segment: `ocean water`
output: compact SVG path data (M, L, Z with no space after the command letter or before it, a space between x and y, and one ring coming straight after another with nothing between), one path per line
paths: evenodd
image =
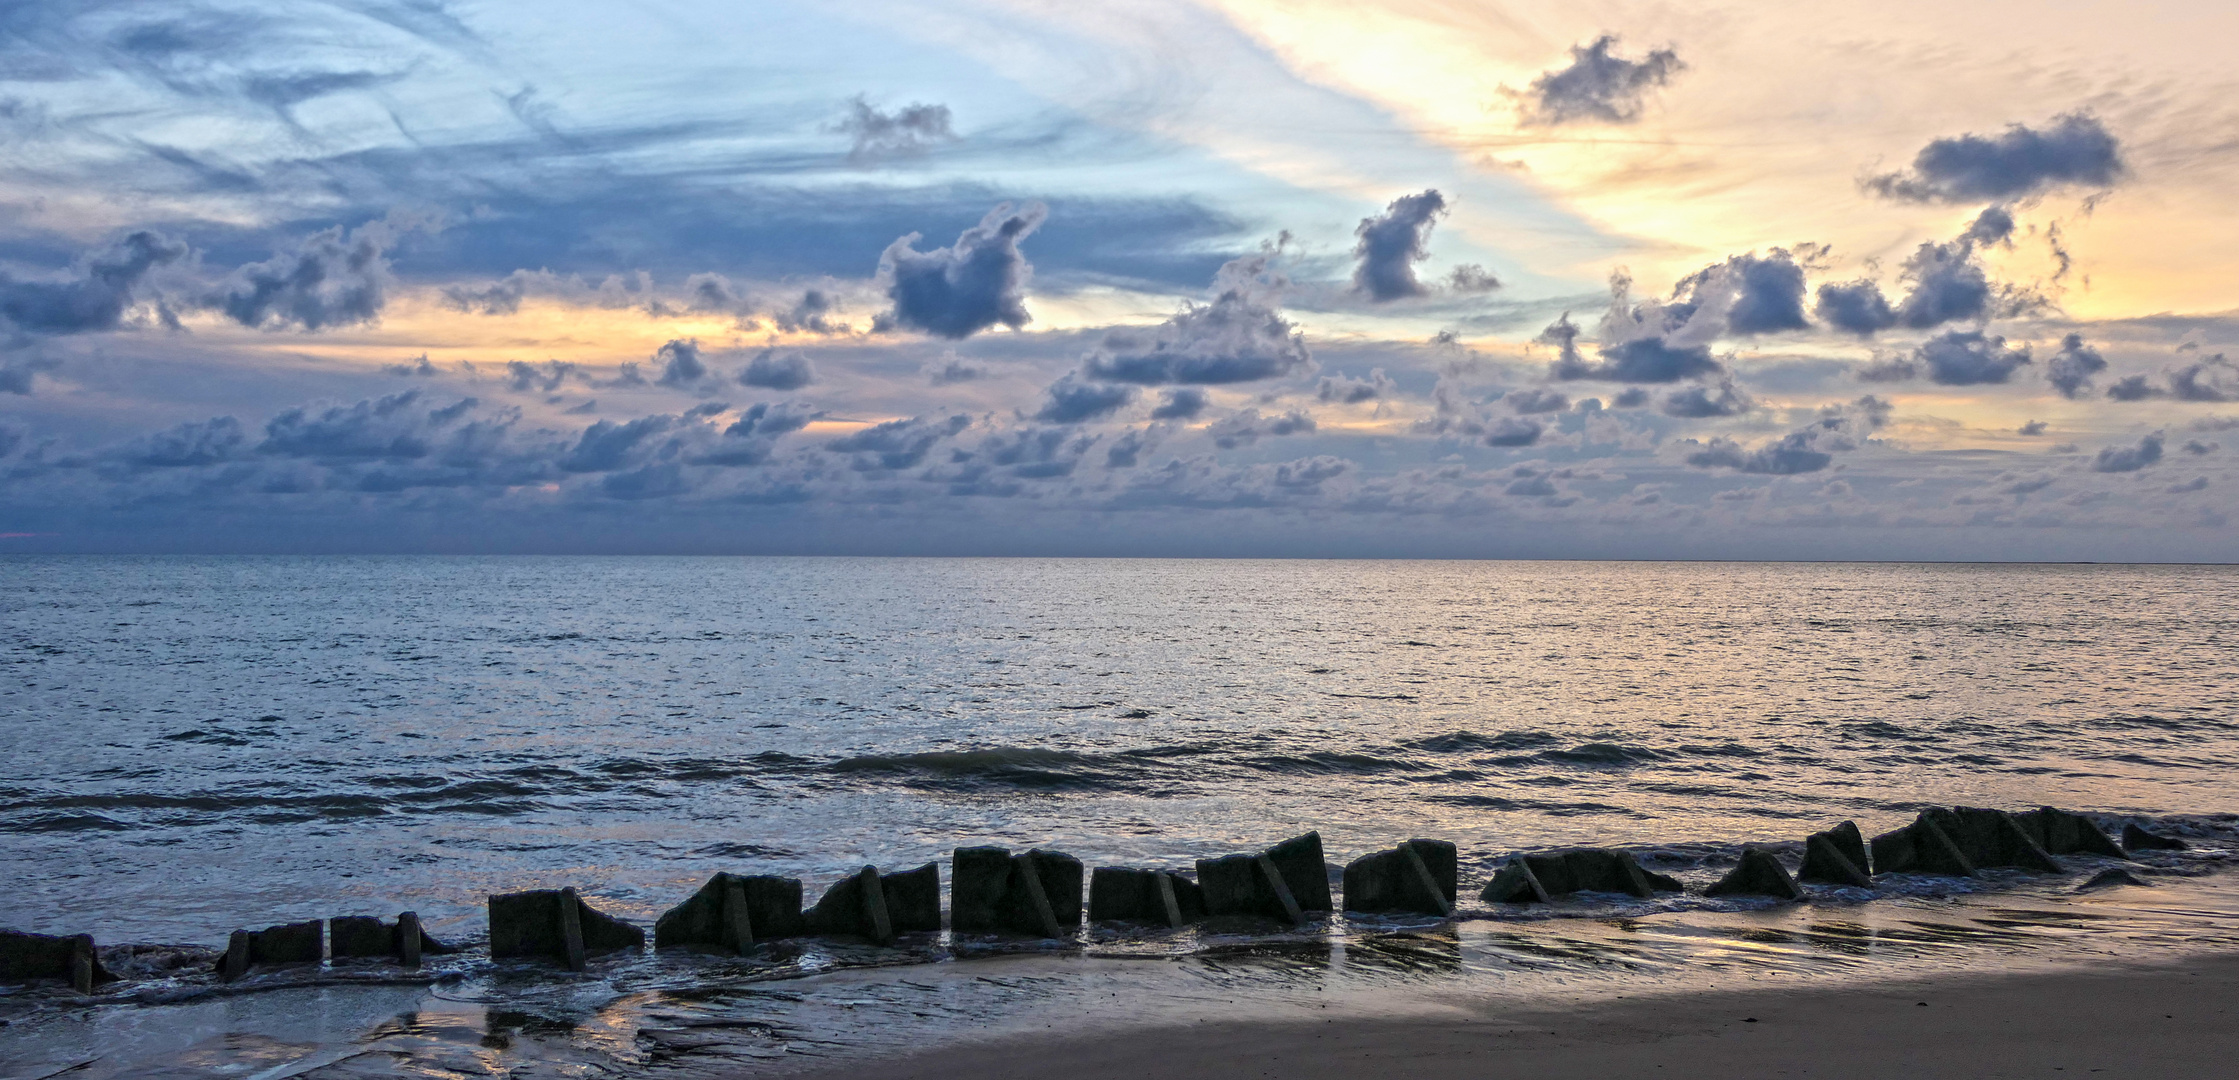
M1512 852L1577 844L1622 845L1693 884L1715 879L1745 842L1790 842L1844 818L1876 833L1930 805L2061 806L2190 834L2198 850L2151 864L2183 895L2125 908L2104 941L2226 941L2221 861L2239 848L2239 567L2123 566L585 558L12 558L0 564L0 925L125 942L216 946L233 927L413 908L439 933L473 942L488 892L572 884L603 908L646 923L718 869L802 876L810 895L863 863L905 869L973 843L1058 847L1092 864L1176 866L1318 829L1333 863L1419 835L1460 844L1465 902L1457 943L1539 933L1533 956L1618 918L1660 917L1707 942L1682 953L1727 956L1752 906L1679 898L1514 915L1475 904L1472 889ZM2050 924L2092 923L2066 896L2075 884L1990 877L1985 883L1894 882L1845 918L1857 925L1912 925L1873 906L2056 904ZM567 1009L591 1009L710 984L705 969L639 959L591 992L570 983ZM1090 935L1079 947L1220 966L1255 937ZM1335 919L1290 945L1378 957L1424 928ZM838 947L800 951L714 979L813 979L881 960ZM482 1003L550 993L464 958L444 977L474 981ZM931 941L904 958L952 962L986 943ZM1879 936L1906 957L1941 953L1892 929ZM1498 982L1515 966L1462 961L1453 968Z

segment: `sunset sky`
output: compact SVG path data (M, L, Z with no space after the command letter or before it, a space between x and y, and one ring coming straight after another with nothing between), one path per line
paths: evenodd
M1452 2L447 3L425 0L274 4L27 0L0 13L0 551L359 551L2199 560L2239 559L2239 276L2239 9L2187 2L1724 4Z

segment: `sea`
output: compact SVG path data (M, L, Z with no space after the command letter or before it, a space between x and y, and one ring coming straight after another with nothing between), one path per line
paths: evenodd
M1887 978L1930 969L2144 961L2239 943L2239 566L1029 559L7 556L0 576L0 928L95 936L119 980L86 999L45 983L0 989L0 1077L190 1076L755 1075L1008 1031L1344 1010L1438 1010L1464 998L1582 996L1789 979ZM486 955L486 897L572 885L596 908L646 927L718 871L797 876L813 898L863 865L905 870L978 843L1062 850L1093 866L1190 868L1196 859L1258 849L1313 830L1332 866L1417 836L1459 845L1463 901L1454 918L1325 916L1307 926L1093 927L1062 941L915 934L893 948L801 938L744 957L653 951L597 957L587 973ZM1815 887L1808 902L1588 895L1548 907L1484 904L1475 892L1513 854L1585 845L1621 847L1699 890L1756 843L1795 859L1803 836L1848 819L1872 835L1948 805L2070 809L2187 841L2124 865L2143 885L2083 889L2112 860L2063 856L2066 873L1885 877L1872 890ZM411 972L334 963L218 981L207 968L233 929L410 910L459 951Z

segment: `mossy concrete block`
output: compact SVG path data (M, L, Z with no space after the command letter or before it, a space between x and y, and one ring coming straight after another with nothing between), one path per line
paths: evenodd
M2017 824L2050 855L2089 854L2115 858L2127 858L2129 853L2094 822L2085 816L2051 807L2041 807L2034 810L2011 815Z
M358 959L401 958L407 955L403 936L406 920L401 918L394 922L367 916L347 916L330 919L328 923L329 952L333 959ZM418 952L425 954L446 954L458 951L456 947L441 942L426 934L414 918L410 930L418 937Z
M15 983L54 978L70 983L81 992L90 992L93 985L115 981L116 977L100 964L90 935L56 936L0 929L0 982Z
M566 906L572 905L580 933L580 947L586 955L641 948L646 942L642 929L596 910L569 890L533 890L487 897L491 954L493 958L525 957L568 958L570 950L563 924Z
M1519 857L1510 860L1481 891L1480 899L1488 903L1550 903L1553 898L1531 868L1527 858Z
M1343 871L1343 898L1345 910L1366 913L1419 913L1450 916L1458 893L1458 850L1454 844L1439 840L1411 839L1399 847L1365 855L1348 864Z
M1257 915L1291 922L1293 905L1302 913L1331 911L1328 871L1317 832L1310 832L1276 845L1261 853L1233 855L1197 861L1198 881L1202 888L1208 915ZM1272 879L1263 867L1262 860L1275 871ZM1284 904L1286 894L1292 904Z
M1092 922L1136 922L1175 927L1202 919L1206 913L1203 894L1197 883L1170 871L1114 867L1098 867L1090 875L1087 919ZM1169 894L1175 904L1170 911L1166 905Z
M1867 888L1872 884L1869 874L1853 860L1851 851L1830 831L1813 834L1806 839L1804 860L1797 877L1805 882ZM1858 846L1858 857L1864 858L1862 839ZM1855 825L1850 830L1856 838Z
M1755 847L1744 847L1737 867L1704 891L1707 896L1767 896L1791 901L1802 900L1805 894L1780 861L1771 852Z
M1973 863L1929 814L1924 813L1912 824L1873 838L1870 845L1872 867L1875 873L1921 873L1963 877L1974 877L1976 869Z
M2126 823L2122 840L2123 846L2133 851L2144 850L2186 850L2189 846L2185 841L2152 833L2133 823Z
M798 879L772 875L739 875L721 871L709 879L697 892L656 919L653 942L658 949L701 947L737 951L737 936L729 899L733 888L737 889L751 941L758 942L803 935L808 930L802 910L802 885Z

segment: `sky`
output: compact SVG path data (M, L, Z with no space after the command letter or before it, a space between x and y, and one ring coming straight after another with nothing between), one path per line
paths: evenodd
M2239 561L2239 78L2221 49L2239 33L2239 7L2167 2L1691 4L1322 0L546 3L0 1L0 552L450 552Z

